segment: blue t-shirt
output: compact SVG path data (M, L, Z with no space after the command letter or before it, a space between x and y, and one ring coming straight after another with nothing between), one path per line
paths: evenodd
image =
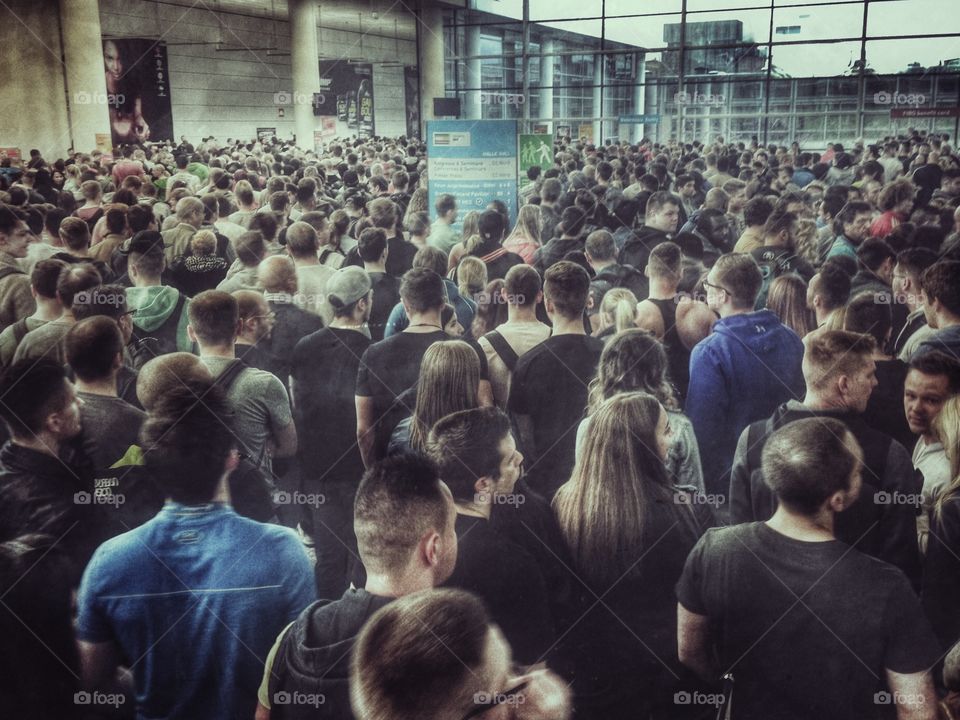
M237 515L228 504L186 506L168 501L158 515L142 526L107 541L95 553L84 574L79 591L77 633L79 640L95 643L111 641L118 646L135 679L138 718L195 718L231 720L254 715L265 658L280 631L315 599L313 568L299 539L289 528L259 523Z

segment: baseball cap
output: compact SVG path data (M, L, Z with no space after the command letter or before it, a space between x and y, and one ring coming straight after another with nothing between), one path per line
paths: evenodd
M164 244L162 236L160 232L151 230L142 230L135 234L120 252L123 254L129 254L133 253L142 254L147 254L153 252L157 252L162 253L164 249Z
M355 265L340 269L330 277L327 283L327 293L328 301L336 308L342 308L350 305L367 296L372 286L370 279L366 271Z

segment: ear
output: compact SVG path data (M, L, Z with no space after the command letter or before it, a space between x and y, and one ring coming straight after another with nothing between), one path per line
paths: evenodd
M193 328L191 324L188 324L187 329L187 334L190 341L195 343L198 342L198 339Z
M224 472L228 474L234 471L238 467L240 460L239 450L233 447L224 462Z
M841 375L837 381L837 387L839 391L842 395L847 395L850 389L850 380L849 376Z
M421 539L420 544L422 559L431 567L437 567L443 551L441 535L431 528Z
M477 495L492 495L495 484L490 477L485 476L477 479L474 485L474 490Z

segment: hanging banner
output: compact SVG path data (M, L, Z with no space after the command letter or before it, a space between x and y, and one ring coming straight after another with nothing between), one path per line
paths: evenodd
M322 115L336 117L337 123L335 135L341 137L355 135L361 138L373 137L374 131L374 96L371 64L350 64L346 61L320 62L320 92L315 94L314 100L316 112Z
M315 152L320 153L322 152L325 144L330 141L336 136L337 122L336 116L323 116L318 118L320 124L320 128L314 131L314 146Z
M419 83L418 68L408 66L404 68L404 89L406 116L406 136L409 138L420 138L420 110Z
M580 124L578 134L579 138L588 144L592 144L594 141L594 132L592 123L583 123L585 124Z
M458 218L453 227L460 232L463 215L473 210L482 212L492 200L499 200L505 203L509 211L511 228L516 222L518 197L517 176L517 122L512 120L439 120L426 122L428 172L430 180L428 201L432 217L436 218L436 199L443 194L453 194L457 199L459 209Z
M109 105L112 141L113 146L142 143L148 141L173 140L173 128L166 43L147 38L110 38L103 40L102 47L107 94L104 98L94 91L82 91L75 93L72 102L79 104L103 103Z

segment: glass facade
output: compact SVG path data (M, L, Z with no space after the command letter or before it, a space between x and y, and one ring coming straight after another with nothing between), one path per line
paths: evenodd
M516 0L469 0L470 9L444 11L446 95L460 99L463 118L516 118L530 131L538 126L600 142L607 140L684 139L749 141L755 135L763 144L796 142L815 149L829 142L869 139L914 128L957 134L960 67L960 14L951 0Z

